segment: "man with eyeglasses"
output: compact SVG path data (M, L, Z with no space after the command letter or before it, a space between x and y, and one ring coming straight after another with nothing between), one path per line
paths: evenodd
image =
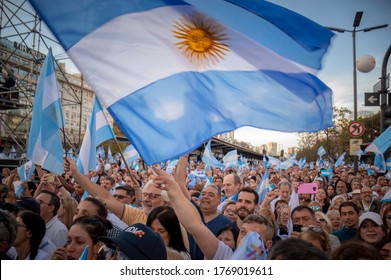
M60 206L60 200L56 193L46 190L42 190L40 194L36 198L36 199L40 205L40 215L46 223L46 235L53 243L57 248L61 247L65 245L67 241L68 230L66 226L57 218L57 213Z
M152 210L157 207L166 205L167 203L163 197L160 189L151 181L147 182L142 191L142 210L122 203L115 198L106 190L100 187L78 171L76 164L71 158L66 158L64 161L64 170L80 184L84 186L85 190L93 197L98 197L103 200L110 211L124 222L129 225L137 223L146 223L147 217ZM169 199L165 197L167 201Z
M364 212L372 212L379 213L380 209L380 201L374 199L373 196L373 192L371 188L369 187L363 187L361 191L361 198L362 198L360 202L362 208Z
M133 206L131 207L136 207L135 203L134 205L135 197L135 192L133 188L129 186L118 186L117 188L116 186L115 192L113 196L115 198L120 202L124 203L125 204Z

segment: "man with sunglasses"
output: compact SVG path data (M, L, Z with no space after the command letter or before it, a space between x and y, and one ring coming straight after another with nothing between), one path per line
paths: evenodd
M115 198L120 202L121 202L124 204L131 205L132 207L136 207L135 203L134 205L135 199L135 192L133 188L129 186L123 185L116 187L115 192L113 196Z

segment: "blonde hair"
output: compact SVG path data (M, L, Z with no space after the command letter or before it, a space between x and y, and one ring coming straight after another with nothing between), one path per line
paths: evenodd
M307 227L303 227L304 231L303 231L299 234L298 238L308 242L312 244L312 241L314 241L318 240L320 243L323 251L329 255L330 255L331 251L331 244L329 236L327 232L320 227L308 227L308 229L305 228Z
M62 206L64 213L62 217L59 217L60 221L68 228L68 231L72 225L74 215L78 206L78 202L72 197L68 197L70 196L66 197L61 197L60 200L60 205Z
M315 218L318 215L319 216L324 219L325 219L326 223L326 228L322 228L328 233L331 233L333 229L332 223L331 222L328 216L322 212L318 211L316 212L315 213Z

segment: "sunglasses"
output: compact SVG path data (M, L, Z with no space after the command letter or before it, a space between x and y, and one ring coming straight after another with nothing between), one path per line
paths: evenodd
M312 200L310 198L300 197L299 198L299 199L306 202L310 202Z
M320 211L321 209L321 207L319 206L310 206L308 207L315 211Z
M391 220L391 215L385 215L384 217L386 218L384 219Z
M120 248L112 244L105 244L99 249L98 254L98 260L129 260L129 259L120 249Z

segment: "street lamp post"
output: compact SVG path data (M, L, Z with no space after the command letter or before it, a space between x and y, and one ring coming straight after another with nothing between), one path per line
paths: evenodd
M354 121L358 121L357 114L357 73L356 66L357 68L356 61L356 33L361 31L366 32L372 31L372 30L384 28L388 26L388 24L381 25L357 30L357 27L359 27L363 13L362 11L358 12L357 11L353 24L353 28L352 30L348 30L340 28L332 27L325 27L330 30L341 33L348 32L352 33L353 47L353 87L354 117ZM356 173L358 169L358 156L354 155L354 172Z

